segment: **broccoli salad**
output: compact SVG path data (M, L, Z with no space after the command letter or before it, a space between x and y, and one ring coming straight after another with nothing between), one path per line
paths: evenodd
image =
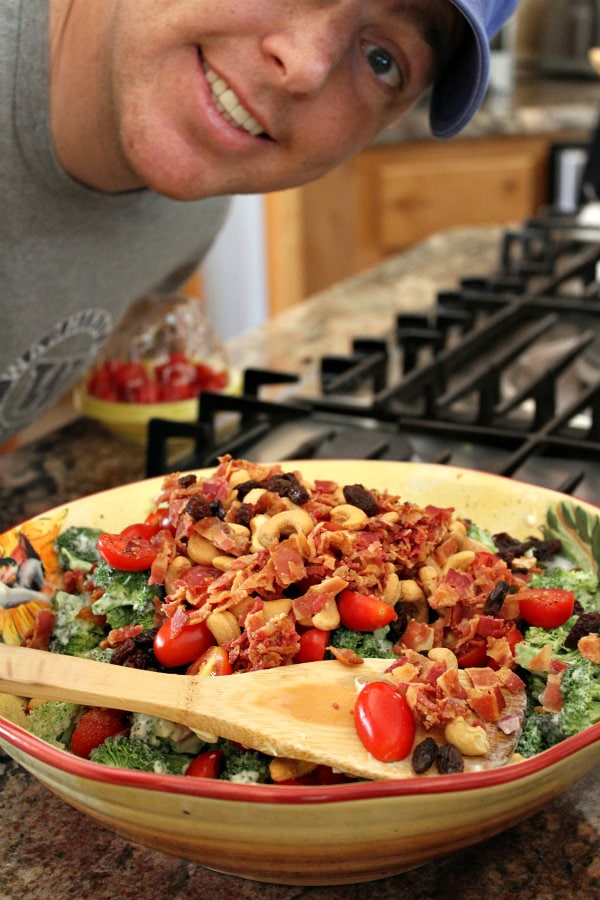
M523 542L504 534L490 534L446 508L422 507L385 492L323 480L310 485L299 473L225 457L208 477L176 473L166 476L149 517L115 534L71 525L57 536L55 548L63 572L49 609L39 611L24 645L120 665L185 674L216 676L329 658L357 667L367 657L389 658L394 680L414 719L444 745L453 723L463 718L471 730L520 730L515 752L528 758L600 721L600 594L597 572L571 552L556 528ZM90 708L33 698L27 708L28 728L41 739L98 763L156 773L210 777L246 783L322 784L350 780L344 774L297 760L278 760L223 739L211 745L183 726L138 713ZM503 692L527 689L528 708L523 726L504 713ZM460 752L451 769L442 769L439 752L428 764L439 771L461 771ZM471 679L466 690L457 673L461 668ZM374 722L384 744L386 722Z

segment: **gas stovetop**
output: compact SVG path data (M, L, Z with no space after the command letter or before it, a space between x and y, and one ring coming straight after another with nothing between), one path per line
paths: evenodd
M496 272L486 278L464 278L455 290L439 292L435 307L420 314L398 314L383 338L356 338L346 355L322 357L316 382L299 381L295 374L253 369L245 372L242 396L203 393L196 424L153 420L149 430L147 475L157 475L174 468L211 466L224 452L258 461L312 458L368 458L439 462L499 473L564 491L594 502L600 498L600 295L597 275L600 257L600 226L582 225L579 217L549 213L503 235Z

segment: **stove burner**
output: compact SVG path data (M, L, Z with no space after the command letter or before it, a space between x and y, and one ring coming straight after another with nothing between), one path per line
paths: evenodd
M245 373L242 397L203 393L197 423L183 425L155 419L149 429L147 475L157 475L175 467L210 466L225 452L262 462L298 458L365 458L444 462L513 476L597 501L600 494L600 298L597 274L600 256L600 228L551 211L545 216L527 221L521 229L506 231L501 242L498 270L486 278L463 278L456 290L439 292L435 308L422 315L401 314L391 324L386 338L356 338L347 355L325 356L321 361L316 395L305 396L295 374L252 369ZM285 403L262 399L263 390L285 386ZM172 438L178 438L177 457L170 452ZM189 446L182 452L180 440L187 436Z

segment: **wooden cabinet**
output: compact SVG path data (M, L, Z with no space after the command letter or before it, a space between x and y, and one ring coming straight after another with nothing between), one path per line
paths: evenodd
M358 272L442 229L458 226L516 223L537 212L549 200L550 148L559 136L473 138L448 142L428 140L405 144L373 146L315 183L266 197L266 210L271 312L275 313L340 280Z

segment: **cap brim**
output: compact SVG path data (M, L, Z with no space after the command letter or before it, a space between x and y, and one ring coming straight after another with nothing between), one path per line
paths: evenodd
M471 10L473 3L468 4L463 0L451 0L466 19L467 27L460 45L455 52L444 72L433 86L430 107L430 123L432 134L441 139L452 137L462 130L471 120L478 110L486 94L489 77L490 52L488 39L483 22L474 18Z

